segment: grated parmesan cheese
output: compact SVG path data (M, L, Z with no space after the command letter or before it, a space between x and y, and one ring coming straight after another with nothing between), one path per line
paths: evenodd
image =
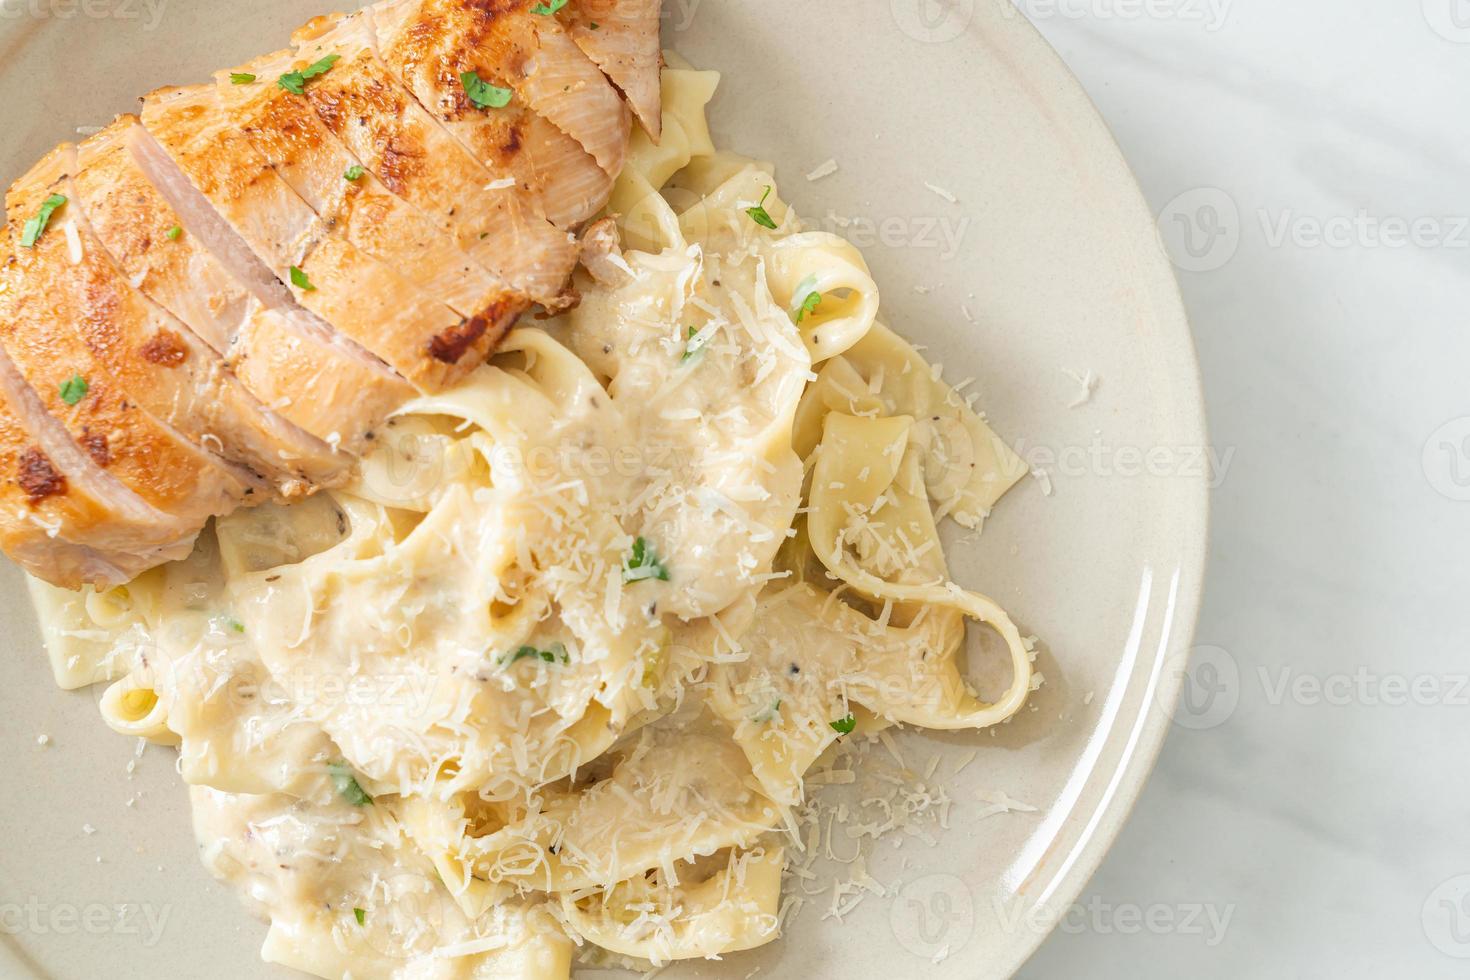
M1081 373L1063 367L1062 373L1077 383L1080 390L1078 394L1067 406L1071 409L1076 409L1088 403L1095 393L1098 383L1098 379L1091 370Z
M836 159L830 159L817 167L806 175L806 179L810 182L815 182L836 173L839 168Z
M958 203L958 198L952 193L944 188L931 183L926 182L924 186L931 192L952 204Z
M74 266L78 265L83 261L84 253L82 242L74 220L69 219L63 224L62 228L68 248L68 259L70 264Z

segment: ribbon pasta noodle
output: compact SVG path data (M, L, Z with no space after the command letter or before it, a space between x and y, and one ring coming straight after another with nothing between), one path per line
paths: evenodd
M996 602L952 583L937 527L946 516L975 529L1024 474L1025 465L914 349L879 320L880 292L860 252L838 236L804 229L767 164L716 150L705 115L720 77L667 57L662 141L637 132L606 217L587 233L576 309L512 332L491 360L455 389L411 403L375 435L353 483L290 506L268 504L218 519L190 556L107 593L70 594L32 583L58 682L69 688L106 681L99 708L114 731L178 747L205 863L272 922L263 957L322 977L567 979L577 960L650 964L731 954L778 938L789 836L811 769L836 742L898 723L945 730L990 727L1016 714L1032 687L1029 645ZM1009 681L996 701L982 701L963 672L967 620L994 629L1007 645Z

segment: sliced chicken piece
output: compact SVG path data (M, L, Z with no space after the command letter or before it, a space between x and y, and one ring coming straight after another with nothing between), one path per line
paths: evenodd
M0 547L30 574L66 587L77 588L87 584L120 585L158 562L157 556L123 552L117 561L87 545L79 544L62 533L83 526L107 526L113 513L73 477L68 477L42 448L34 443L4 398L0 396Z
M576 44L623 93L643 126L655 143L660 141L662 124L660 69L662 64L660 29L661 0L574 0L556 15Z
M191 526L148 505L107 471L74 441L63 425L46 412L42 402L4 352L0 350L0 546L33 575L72 588L87 584L115 586L162 562L186 557L203 522Z
M562 131L548 119L529 111L522 119L523 127L518 134L525 157L518 158L516 170L525 186L536 193L545 216L559 227L571 230L580 228L604 208L611 195L615 177L602 169L580 143ZM472 151L483 154L487 151L475 143L469 143ZM512 144L508 135L505 148Z
M566 305L565 286L576 259L576 245L570 236L547 221L509 179L494 174L473 158L415 99L378 58L374 50L375 39L365 15L338 19L321 19L299 34L300 68L334 56L341 59L305 86L305 94L324 123L390 191L446 225L461 246L503 279L552 309Z
M403 32L402 13L399 7L379 7L373 12L381 59L420 101L490 172L514 178L522 191L533 195L542 215L562 229L577 229L605 206L611 192L613 176L604 171L580 143L533 110L513 91L506 106L486 108L472 103L462 78L471 71L487 82L501 73L478 51Z
M56 534L56 528L77 522L103 523L107 512L79 490L73 491L43 450L33 444L5 401L0 397L0 546L19 566L36 577L74 588L96 581L121 584L126 570L111 564L88 547L77 544Z
M297 496L344 477L352 460L264 408L226 368L220 356L185 325L151 302L124 276L92 233L86 200L73 177L60 183L69 199L72 241L56 245L70 250L66 261L51 269L54 280L70 279L82 300L82 319L72 326L109 373L139 405L207 450L262 477L286 497ZM11 190L20 214L28 213L44 199L48 187L22 182ZM69 171L78 172L74 153L65 162Z
M117 292L99 288L73 274L71 237L76 235L76 251L81 251L79 231L66 232L68 203L60 208L33 247L16 247L6 266L4 296L0 298L0 344L18 373L39 398L41 411L55 419L90 457L153 508L176 520L181 528L197 529L211 516L230 512L242 500L263 494L264 486L240 469L226 465L143 408L119 384L74 327L105 313L105 301ZM55 150L16 185L41 189L12 195L8 202L11 246L19 245L21 223L32 216L47 193L65 185L65 162L73 149L65 144ZM105 315L91 326L107 324Z
M136 117L125 115L78 147L78 172L73 179L94 233L132 284L192 329L218 353L225 353L255 304L249 290L216 263L206 248L192 235L187 235L178 215L150 184L128 153L128 133L137 123Z
M407 279L397 275L364 275L367 270L362 253L344 239L330 238L321 241L301 266L308 285L296 288L302 303L335 325L342 322L378 327L369 335L355 337L421 389L432 392L446 388L485 361L490 350L522 310L519 304L495 306L472 318L463 318L446 306L429 301ZM318 289L335 300L328 306L315 298Z
M292 422L351 453L360 452L379 426L416 394L411 386L361 349L349 344L305 311L261 310L246 325L229 361L231 366L249 388Z
M57 309L71 306L70 297L27 294L25 287L18 287L17 306L21 319L1 337L7 355L40 400L40 410L61 423L74 442L99 467L180 528L196 532L209 517L231 512L238 504L254 496L265 496L246 474L223 465L181 435L159 422L126 396L80 343L48 338L43 333ZM60 453L47 451L57 466L64 466ZM74 406L68 402L83 387L85 392Z
M524 63L512 60L507 63L512 70L519 69L520 77L514 80L514 86L533 108L578 140L607 172L615 177L622 171L631 130L631 115L627 106L602 74L552 18L532 14L534 31L540 47ZM465 10L478 17L483 17L483 11L471 6Z
M132 285L207 342L233 368L246 348L258 363L278 364L292 381L323 373L355 380L368 398L382 401L386 391L394 405L364 404L362 398L344 400L328 411L286 411L288 407L305 402L302 388L291 389L296 397L282 406L282 385L257 376L241 379L252 396L280 417L320 441L307 447L318 456L348 439L349 450L360 436L381 422L412 390L383 364L352 344L339 349L329 342L334 332L295 306L293 299L264 268L247 276L271 284L258 295L217 260L209 246L210 228L202 235L151 184L127 149L138 120L126 115L78 147L78 171L72 182L94 233ZM338 457L330 462L340 471L350 462Z
M212 85L155 92L144 100L143 126L166 154L146 153L145 168L156 187L176 186L179 179L168 172L176 167L268 268L282 280L290 280L296 301L353 341L375 354L421 391L441 391L482 362L489 351L494 328L505 328L519 311L495 308L468 320L427 295L392 268L369 257L346 240L336 236L222 115Z
M216 75L219 99L224 114L290 186L336 234L346 238L365 253L389 265L468 319L491 307L530 306L530 297L517 293L474 260L438 224L427 219L411 205L391 194L321 122L309 101L282 88L275 81L295 68L296 54L288 49ZM256 81L242 84L233 80L252 75Z
M251 294L253 304L232 340L226 363L258 398L285 418L328 443L352 451L400 405L414 396L414 388L381 360L302 307L249 246L170 161L162 147L139 124L128 133L133 160L149 167L158 181L157 191L164 197L191 241L202 246L222 270ZM299 385L305 379L319 376L340 379L355 386L354 398L330 401L314 398L311 389ZM280 369L279 379L265 374L266 364Z
M224 269L268 309L295 305L295 297L253 246L270 247L284 257L307 247L307 231L281 227L278 214L293 222L302 217L292 194L280 195L287 188L262 175L262 217L278 222L274 229L263 222L246 225L251 241L222 215L175 163L167 149L141 124L128 131L129 152L147 180L175 212L192 237L197 238ZM248 172L229 176L247 188L253 176ZM205 184L218 194L233 194L228 185Z
M385 0L372 7L381 50L390 62L406 65L450 60L468 53L485 70L480 77L496 86L511 88L532 109L578 141L608 174L615 177L622 170L631 124L630 113L616 91L593 62L582 52L552 15L534 13L541 0Z

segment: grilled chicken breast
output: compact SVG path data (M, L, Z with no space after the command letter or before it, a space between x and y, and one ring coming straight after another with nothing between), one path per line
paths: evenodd
M450 387L484 361L516 319L537 304L555 313L577 302L569 277L584 248L577 236L604 208L625 158L634 116L656 140L659 134L659 0L386 0L349 16L318 17L295 34L292 47L219 73L209 84L161 89L145 97L141 117L126 115L79 145L62 144L10 187L0 281L0 548L36 576L66 587L116 584L185 554L209 519L253 503L294 498L345 479L372 432L413 395Z

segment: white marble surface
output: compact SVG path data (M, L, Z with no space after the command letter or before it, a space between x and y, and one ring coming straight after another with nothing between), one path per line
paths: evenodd
M1024 970L1022 977L1460 977L1470 974L1470 684L1470 561L1470 200L1465 191L1470 164L1470 2L1448 0L1020 0L1100 105L1175 245L1188 227L1195 249L1177 253L1199 348L1215 444L1230 460L1214 496L1213 554L1197 642L1208 647L1194 669L1200 700L1173 733L1129 825L1071 916Z

